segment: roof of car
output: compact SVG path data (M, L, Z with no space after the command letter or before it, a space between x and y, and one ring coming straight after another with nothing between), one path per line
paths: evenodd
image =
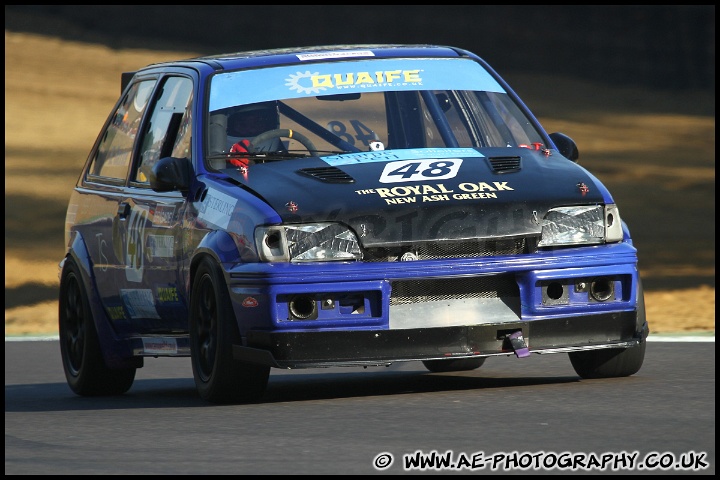
M332 56L327 55L318 57L325 60L333 58L338 59L351 58L342 56L342 52L370 51L374 57L383 58L406 56L431 57L456 57L469 53L455 47L424 44L338 44L332 45L308 46L234 52L203 56L181 60L153 64L148 67L169 66L200 62L210 65L216 70L229 70L244 67L264 66L282 64L307 63L307 58L301 61L297 56L302 54L338 52Z
M154 63L133 71L121 72L121 93L125 89L135 74L160 68L187 67L209 71L227 71L250 68L297 64L310 65L314 59L310 55L317 54L317 60L335 60L339 61L362 57L387 58L413 57L422 58L447 58L470 57L483 62L478 56L471 52L458 47L430 44L333 44L329 45L304 46L232 52ZM371 52L366 55L358 54L365 51Z

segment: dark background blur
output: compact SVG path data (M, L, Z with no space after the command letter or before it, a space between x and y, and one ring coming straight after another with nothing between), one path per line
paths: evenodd
M192 51L204 54L279 47L350 43L432 43L456 46L470 50L482 57L502 74L518 71L560 75L610 84L674 90L715 90L715 5L546 6L378 5L352 6L330 5L233 5L229 6L91 5L5 5L5 28L13 31L42 34L61 31L63 39L104 44L112 48L135 48Z

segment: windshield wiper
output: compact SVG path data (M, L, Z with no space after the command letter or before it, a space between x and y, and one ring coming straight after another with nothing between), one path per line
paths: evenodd
M250 153L246 152L238 153L215 153L208 156L209 159L217 159L221 158L225 159L244 158L256 161L269 160L279 160L299 158L305 158L309 156L308 152L303 153L287 152L262 152Z
M305 150L301 151L288 151L266 152L260 152L250 153L246 152L238 153L215 153L208 156L209 159L216 159L223 158L228 160L235 158L245 158L250 159L258 163L262 163L266 161L275 161L302 158L307 158L313 156L329 155L342 154L351 152L336 150L318 150L312 151L315 155Z

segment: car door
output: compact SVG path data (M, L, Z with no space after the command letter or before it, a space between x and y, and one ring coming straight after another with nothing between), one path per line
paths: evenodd
M75 208L78 227L89 246L96 286L101 303L118 334L163 333L187 330L186 300L180 290L182 255L179 238L184 199L179 192L157 193L150 189L145 172L161 157L173 155L190 157L192 122L192 80L187 77L171 76L160 78L156 76L134 80L119 103L96 143Z
M171 333L187 330L187 299L183 289L182 267L183 261L181 220L186 198L179 192L155 192L149 187L148 174L158 160L167 156L191 157L191 147L193 82L189 77L171 75L161 78L146 114L148 118L143 123L136 157L124 195L120 200L114 226L113 241L123 265L117 272L116 283L126 322L133 332L146 333Z
M125 257L119 253L118 220L123 214L120 210L120 204L126 196L126 186L138 132L151 95L158 80L153 78L133 83L119 101L100 134L92 151L85 171L68 210L68 215L73 217L76 230L84 240L90 259L97 293L108 317L113 323L116 330L122 330L127 316L121 300L117 280L125 271Z

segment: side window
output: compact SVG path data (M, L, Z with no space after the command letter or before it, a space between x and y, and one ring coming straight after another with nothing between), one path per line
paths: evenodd
M102 134L98 147L89 169L89 174L111 179L124 181L127 175L135 140L142 117L155 84L155 79L136 83L132 86L115 111L107 128Z
M169 77L164 81L150 118L143 135L139 165L133 181L144 183L148 182L148 172L159 159L170 156L185 157L190 157L191 130L192 81L184 77Z
M179 131L172 151L171 156L175 157L192 159L191 146L192 120L192 92L191 90L186 108L181 121Z
M488 93L488 98L491 103L496 109L503 121L508 127L516 144L522 144L529 145L536 142L543 142L542 138L537 130L532 126L530 122L509 97L507 94L493 93Z

